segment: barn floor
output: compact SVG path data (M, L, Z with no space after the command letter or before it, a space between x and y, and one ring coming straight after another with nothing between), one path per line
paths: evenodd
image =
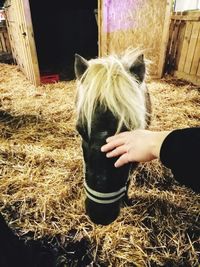
M96 226L90 222L84 211L83 168L80 139L75 129L75 112L74 108L75 82L64 82L53 85L46 85L36 88L30 84L16 66L0 64L0 163L1 167L0 180L0 210L13 230L24 239L36 238L56 251L57 262L55 266L111 266L122 267L137 266L141 267L150 266L189 266L193 267L199 266L200 250L200 196L175 182L170 172L156 161L140 165L137 171L132 176L129 194L133 205L123 208L117 220L109 226ZM200 125L200 89L193 85L177 80L167 78L163 80L156 80L148 82L153 104L153 115L151 129L156 130L169 129Z

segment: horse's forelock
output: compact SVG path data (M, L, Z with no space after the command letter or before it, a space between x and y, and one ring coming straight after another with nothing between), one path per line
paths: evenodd
M93 115L98 102L108 108L119 121L117 132L124 124L128 129L141 128L145 128L145 103L144 94L135 78L130 73L127 68L128 62L128 54L120 59L119 57L111 56L104 58L90 60L88 68L82 77L78 85L77 98L77 107L78 115L82 121L87 123L88 129L88 133L90 134ZM132 51L131 59L136 59L139 54L138 49L135 55Z

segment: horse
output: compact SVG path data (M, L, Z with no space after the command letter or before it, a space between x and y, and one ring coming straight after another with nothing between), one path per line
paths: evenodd
M77 84L76 98L75 102L77 117L76 128L82 139L82 147L84 163L84 187L86 195L85 204L86 213L92 222L96 224L107 225L113 222L119 215L121 205L129 200L127 194L129 181L130 171L136 169L137 163L131 164L127 164L119 168L114 167L115 158L107 158L105 154L101 152L100 148L106 142L106 138L117 133L128 130L147 128L150 122L151 105L149 93L145 83L146 71L146 63L142 52L137 49L132 49L127 51L122 55L111 55L100 58L87 60L79 55L75 55L74 67Z

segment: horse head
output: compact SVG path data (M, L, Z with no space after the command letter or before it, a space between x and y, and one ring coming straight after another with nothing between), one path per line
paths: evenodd
M115 220L119 214L121 205L127 198L128 183L131 164L128 164L118 169L114 167L115 158L107 158L105 154L101 152L100 148L106 142L106 138L118 132L139 128L145 128L148 123L148 107L147 103L148 93L144 82L145 74L145 63L142 55L136 51L132 51L122 57L112 56L103 58L99 58L88 61L78 55L75 56L75 72L77 79L77 94L76 98L77 118L77 129L82 138L82 147L84 160L85 174L84 184L86 196L86 212L94 223L105 225L109 224Z

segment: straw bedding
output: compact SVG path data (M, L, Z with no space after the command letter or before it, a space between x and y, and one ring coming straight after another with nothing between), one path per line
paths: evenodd
M0 154L0 210L13 230L24 239L38 239L45 244L57 250L57 266L162 266L199 266L200 248L200 196L175 182L170 172L157 161L146 164L141 164L132 176L129 194L132 204L122 209L120 215L116 221L108 226L96 226L90 222L84 211L83 169L82 154L80 146L80 139L75 129L75 115L74 104L75 82L62 82L52 85L46 85L36 88L27 81L17 67L0 64ZM158 130L178 128L192 126L200 126L200 95L199 88L181 81L169 79L149 81L149 85L153 106L153 113L151 129Z

